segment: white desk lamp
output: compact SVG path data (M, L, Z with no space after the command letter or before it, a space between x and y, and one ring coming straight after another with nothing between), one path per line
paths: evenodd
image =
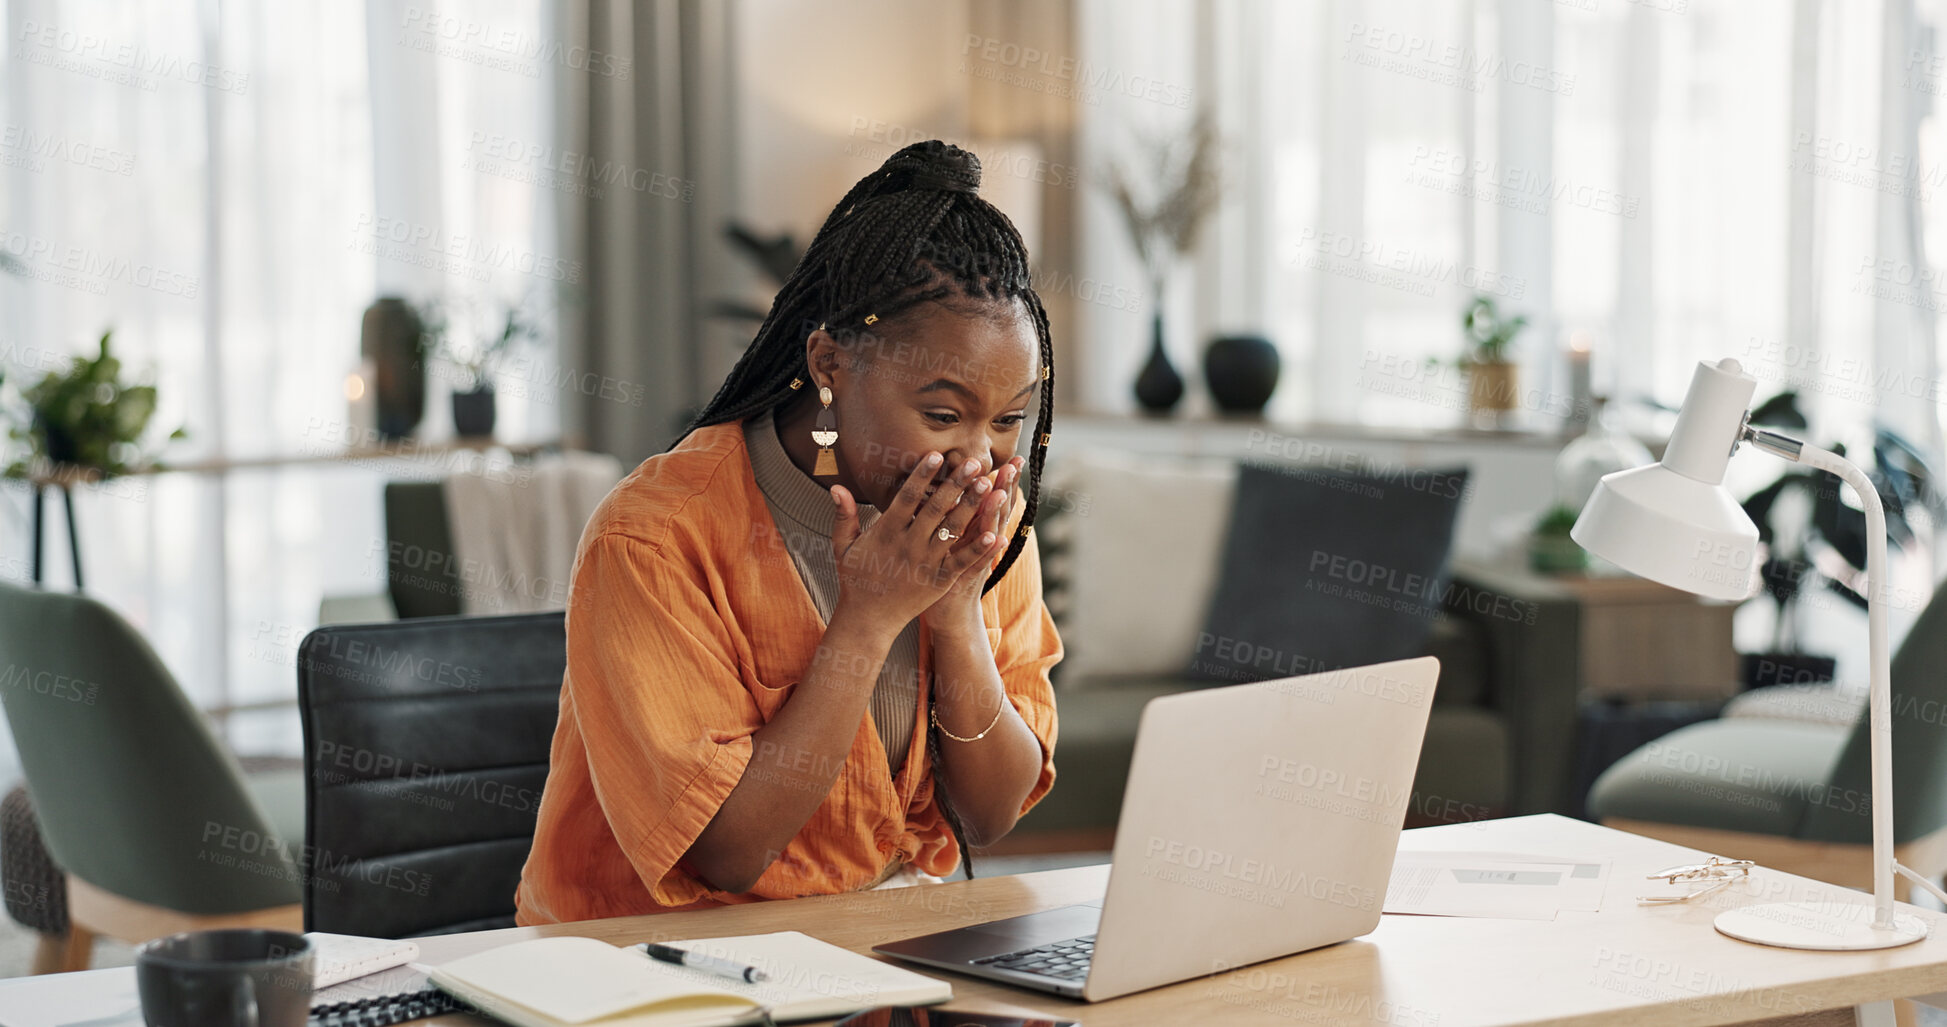
M1855 490L1865 514L1868 548L1870 675L1869 705L1874 887L1872 905L1841 903L1772 903L1725 911L1714 920L1718 931L1745 941L1797 949L1852 950L1888 948L1921 940L1929 931L1920 918L1894 914L1893 881L1896 870L1947 901L1947 893L1896 861L1893 840L1890 668L1885 612L1880 597L1886 582L1887 543L1883 506L1877 491L1863 471L1836 454L1748 424L1747 408L1757 383L1734 359L1699 362L1661 463L1604 475L1576 522L1570 536L1587 550L1633 573L1679 589L1722 600L1742 600L1755 594L1759 586L1758 530L1722 484L1727 463L1742 441L1783 459L1834 473Z

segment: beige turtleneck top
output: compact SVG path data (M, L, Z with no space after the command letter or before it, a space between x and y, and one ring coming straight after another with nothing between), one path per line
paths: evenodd
M831 538L836 518L836 507L827 488L795 466L778 437L772 415L768 412L746 419L742 425L753 474L793 562L819 615L828 621L839 598L839 585ZM919 650L917 618L903 628L891 646L870 699L870 711L878 735L886 751L891 774L897 776L905 761L917 714ZM869 528L880 514L874 507L860 504L861 531Z

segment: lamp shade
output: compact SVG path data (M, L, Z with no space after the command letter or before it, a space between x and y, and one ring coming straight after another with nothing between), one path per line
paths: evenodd
M1721 600L1743 600L1755 594L1759 586L1758 529L1722 484L1725 467L1738 441L1744 414L1756 383L1733 359L1698 364L1662 462L1604 475L1571 530L1571 538L1587 550L1635 574L1686 591Z
M1693 593L1720 600L1743 600L1755 594L1758 584L1758 530L1723 486L1701 483L1659 463L1612 473L1602 478L1571 531L1571 537L1584 548L1634 574Z

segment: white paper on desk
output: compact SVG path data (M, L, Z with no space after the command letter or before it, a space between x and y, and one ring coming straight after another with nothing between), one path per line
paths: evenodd
M0 979L0 1027L140 1027L144 1025L134 967L119 967L91 971ZM394 967L314 992L312 1006L422 990L430 986L424 969L416 965Z
M1384 913L1492 918L1551 920L1561 908L1582 909L1599 908L1607 863L1550 857L1487 853L1426 851L1398 853L1383 909Z
M1561 883L1558 893L1558 908L1562 910L1596 912L1602 908L1612 862L1609 858L1557 853L1544 854L1470 851L1457 851L1442 853L1432 850L1407 850L1399 853L1399 857L1433 858L1533 864L1566 865L1572 869Z
M0 1025L7 1027L144 1027L133 967L25 977L0 981Z

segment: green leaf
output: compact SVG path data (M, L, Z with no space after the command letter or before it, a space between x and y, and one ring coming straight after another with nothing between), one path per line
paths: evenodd
M120 402L113 407L116 438L132 440L140 436L154 412L156 404L156 392L153 387L141 386L122 390Z

